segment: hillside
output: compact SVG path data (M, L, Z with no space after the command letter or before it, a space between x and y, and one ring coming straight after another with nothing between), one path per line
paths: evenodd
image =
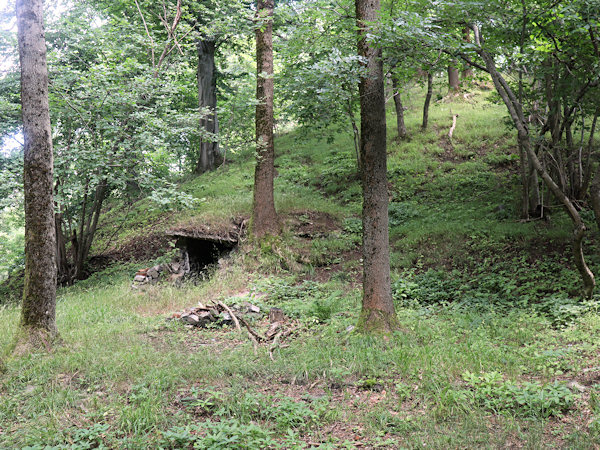
M176 285L164 282L132 290L132 280L137 270L169 262L175 252L165 233L170 230L210 230L218 235L243 224L251 211L254 160L252 154L236 153L219 170L183 182L180 189L198 200L193 206L167 212L145 198L131 205L114 201L107 205L92 252L89 278L59 291L57 322L62 344L49 353L10 357L19 311L13 303L0 308L0 346L6 357L6 368L0 376L0 447L15 448L443 448L553 447L590 448L600 445L600 375L598 299L579 300L580 281L570 253L571 225L560 208L553 208L549 220L518 221L518 181L515 133L505 122L506 107L491 102L491 91L479 88L449 99L436 91L428 131L419 130L424 92L415 87L405 101L409 140L395 140L395 116L388 110L388 164L393 291L402 331L384 340L352 333L358 317L361 294L361 198L351 135L332 131L332 139L299 129L279 134L276 140L275 204L284 226L284 234L255 248L243 236L237 249L214 264L205 276ZM286 333L255 348L246 331L227 325L193 329L170 317L186 309L221 301L227 306L248 302L262 310L249 324L263 337L271 324L264 313L277 306L287 316ZM596 228L590 231L585 249L592 271L600 269ZM447 136L454 114L459 116L452 141Z

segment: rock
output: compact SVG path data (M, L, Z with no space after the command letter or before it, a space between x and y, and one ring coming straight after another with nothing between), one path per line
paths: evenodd
M174 273L179 273L181 267L179 263L172 263L171 266L171 271Z
M250 314L260 314L261 312L261 311L260 307L257 306L246 302L244 305L246 309L246 312Z
M148 269L147 276L153 279L158 279L160 274L159 273L155 268Z
M194 314L185 314L187 315L182 315L181 320L185 323L191 325L197 326L200 322L200 317Z
M568 388L576 390L581 393L585 392L587 389L587 388L576 381L573 380L566 384Z
M134 282L142 283L147 281L147 277L144 275L139 274L134 277Z
M350 325L346 328L346 332L352 332L355 328L355 326L354 325Z
M215 321L216 317L212 315L213 314L209 311L203 311L198 313L199 319L197 326L206 326L210 323Z
M176 284L180 283L184 275L183 273L174 273L169 276L169 281L174 283Z
M283 312L284 311L279 308L271 308L269 314L269 319L271 323L280 322L284 322L285 320L285 316Z
M229 323L227 322L232 322L232 318L230 314L226 312L222 312L220 315L221 320L224 322Z

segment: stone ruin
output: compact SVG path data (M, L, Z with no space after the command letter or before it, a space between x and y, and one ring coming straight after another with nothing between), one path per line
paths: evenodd
M183 278L197 278L204 279L210 267L222 262L222 258L228 255L237 245L243 228L243 224L232 229L216 232L207 227L190 229L178 229L167 232L167 236L175 240L175 245L179 250L179 255L174 261L139 270L135 275L132 287L137 288L143 285L155 283L160 280L179 284Z

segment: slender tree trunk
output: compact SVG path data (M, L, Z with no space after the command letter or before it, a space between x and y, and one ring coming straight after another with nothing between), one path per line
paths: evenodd
M396 114L397 120L397 127L398 139L402 139L406 138L407 134L404 118L404 108L402 102L397 79L392 75L391 80L392 78L393 97L395 105Z
M593 165L591 159L593 148L594 137L598 118L599 111L596 111L593 118L589 136L588 144L586 154L586 160L585 165L583 170L584 176L580 196L582 200L588 191L592 177L593 169Z
M470 84L473 78L473 70L469 65L462 70L461 74L461 78L463 86L467 84ZM471 43L471 39L469 27L465 27L463 30L464 41L467 43Z
M258 0L257 5L256 43L257 63L257 97L258 103L256 107L256 150L257 158L255 175L252 220L251 231L255 237L260 238L267 234L279 234L280 227L274 203L274 137L273 133L274 125L273 99L274 95L272 30L274 7L274 0Z
M574 262L583 280L583 295L588 298L592 296L595 285L595 278L585 260L582 245L586 227L579 212L573 203L544 167L532 147L529 133L523 113L521 104L507 82L498 71L492 56L480 48L478 52L484 61L493 81L497 91L507 107L512 120L518 132L518 138L535 169L555 198L561 202L573 222L574 230L573 250ZM475 40L479 47L481 45L476 32Z
M359 32L358 54L366 60L367 74L361 79L359 87L361 110L361 139L360 152L362 169L361 174L363 193L363 288L362 312L359 321L358 329L367 332L389 332L399 327L391 294L388 223L388 203L385 102L382 55L381 49L371 45L367 38L369 24L377 19L380 7L380 0L356 0L356 13Z
M43 0L17 0L16 6L18 29L18 37L21 71L21 95L24 141L25 246L25 275L23 304L21 318L21 326L29 331L31 337L37 334L44 341L44 334L54 337L57 333L55 321L56 293L56 244L53 190L53 158L48 97L48 77L46 61L46 50L43 21Z
M217 112L216 110L217 104L216 69L215 63L216 39L200 38L197 42L198 65L197 74L199 107L201 116L200 122L201 136L199 156L195 170L195 173L199 174L213 170L222 162L222 158L219 148L219 144L217 138L219 132ZM205 115L207 108L209 111L208 115Z
M63 232L63 213L55 213L55 228L57 247L56 253L57 271L57 284L60 285L66 284L70 282L70 267L66 247L67 242Z
M449 66L448 67L448 73L449 91L452 93L458 92L460 88L459 79L459 72L457 68L452 65L451 65Z
M600 231L600 164L597 169L594 177L591 183L590 190L590 194L591 202L594 213L597 226Z
M107 180L102 180L95 190L93 205L87 216L82 216L81 219L82 226L79 238L79 243L75 250L74 272L72 281L84 278L84 267L90 251L97 228L99 217L101 213L103 203L106 197L107 187Z
M423 112L422 125L421 129L425 130L427 129L428 123L429 109L432 96L433 92L433 76L431 72L427 72L427 92L424 104Z
M349 105L349 115L353 133L353 141L355 150L355 154L357 162L357 172L360 176L361 169L360 152L360 132L357 125L354 113L350 104Z

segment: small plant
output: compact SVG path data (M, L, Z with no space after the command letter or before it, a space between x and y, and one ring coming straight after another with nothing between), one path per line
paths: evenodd
M540 373L546 376L554 376L561 375L566 371L571 370L571 363L568 357L569 353L570 353L568 349L550 349L539 352L534 353L536 363L535 370Z
M582 302L576 299L554 296L543 299L539 304L535 304L535 309L550 320L554 327L565 327L583 315L591 311L597 311L600 304L597 300L584 301Z
M361 389L375 391L381 391L385 388L382 382L376 378L366 378L362 380L361 380L358 385Z
M324 298L317 298L313 301L311 309L311 315L317 319L320 323L324 323L328 322L331 318L333 314L338 308L338 304L340 300L340 292L335 292L330 295Z
M69 438L68 440L70 444L69 446L64 446L60 445L54 448L69 448L85 450L90 449L106 449L110 448L106 444L106 440L111 437L111 433L109 431L109 425L105 424L97 423L87 428L72 428L67 431ZM39 448L48 448L50 447L43 446Z
M498 413L509 412L524 416L543 417L558 416L570 409L577 397L565 384L557 381L547 384L543 384L528 382L519 385L509 380L504 380L501 374L497 372L484 373L477 375L470 372L465 372L462 377L472 389L474 400L480 405L487 409Z
M407 202L391 202L388 207L389 225L391 227L393 227L401 225L418 216L419 214L414 204Z
M252 423L242 423L232 418L223 420L219 422L206 422L197 428L205 434L198 438L194 444L194 448L215 450L222 449L252 449L267 448L275 443L268 432L259 426Z
M225 401L225 396L223 393L209 389L198 389L194 387L190 391L190 397L184 401L187 407L195 409L196 413L203 415L209 415L215 413Z
M362 221L360 218L350 217L345 219L344 219L342 227L345 233L350 234L360 235L362 232Z
M412 393L412 387L409 385L402 383L397 383L395 386L395 390L397 395L398 395L399 402L401 403L406 400L409 399Z
M184 427L176 426L164 432L158 445L162 448L173 449L186 448L209 449L240 449L267 448L274 443L267 431L252 423L245 424L234 418L230 418L215 422L209 421Z
M287 397L283 397L275 400L277 402L272 408L273 418L278 429L282 430L297 429L305 429L319 423L320 417L326 412L327 404L320 402L315 402L312 409L307 403Z
M191 427L187 426L186 427L176 426L163 432L160 441L160 448L171 449L188 448L193 447L200 437L192 431Z

